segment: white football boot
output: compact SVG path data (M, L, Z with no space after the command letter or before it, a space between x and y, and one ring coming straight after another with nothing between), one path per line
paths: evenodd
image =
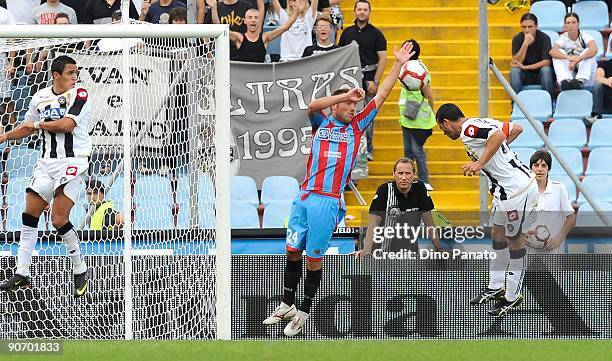
M272 325L277 323L283 320L289 320L293 318L297 314L297 310L295 305L289 306L283 302L273 311L273 312L270 316L263 321L263 324L268 325Z

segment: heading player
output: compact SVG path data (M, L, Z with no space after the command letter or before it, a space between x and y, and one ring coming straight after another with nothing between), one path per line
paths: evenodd
M525 242L529 228L534 219L538 196L538 190L534 175L528 167L521 163L515 153L510 150L508 143L514 140L523 130L519 124L505 123L489 118L466 118L457 105L448 103L439 108L436 115L436 120L443 133L453 140L460 138L472 162L462 166L462 173L467 176L472 176L482 171L487 176L496 210L493 216L494 229L505 228L505 237L503 242L498 241L499 237L493 237L493 250L496 256L490 263L489 284L481 293L469 302L474 305L482 304L494 299L496 300L494 307L487 312L494 316L503 316L512 308L520 306L523 300L520 291L526 267L526 256Z
M83 87L75 87L78 76L76 61L68 56L62 55L54 59L51 65L53 85L40 90L34 94L25 117L25 121L15 129L0 136L0 144L8 140L21 139L40 132L42 140L41 152L26 191L26 206L21 218L23 222L17 260L17 268L13 277L0 285L1 290L10 291L31 286L30 268L32 253L37 242L39 217L45 208L52 203L51 217L52 221L66 247L73 266L74 282L74 297L84 296L88 288L88 280L87 267L81 253L78 236L69 220L70 212L78 196L82 174L88 170L88 158L91 152L92 142L87 130L90 117L91 101L88 101L88 92Z
M413 55L411 42L398 49L394 49L395 61L391 70L380 87L376 95L361 112L355 114L356 103L364 99L365 93L363 89L338 89L330 96L314 100L309 104L308 113L314 134L311 151L307 164L306 178L301 187L301 191L293 202L286 238L287 260L284 273L284 295L281 303L263 323L267 325L275 324L284 319L292 319L284 330L285 335L292 336L300 333L309 314L312 303L321 281L322 271L322 258L329 246L332 234L338 222L344 217L346 207L342 203L341 196L350 176L355 160L360 140L368 126L373 126L373 120L391 91L399 74L401 66ZM307 270L304 288L304 299L298 311L294 303L296 289L302 274L302 253L305 249L307 257ZM332 116L327 116L322 112L331 106Z

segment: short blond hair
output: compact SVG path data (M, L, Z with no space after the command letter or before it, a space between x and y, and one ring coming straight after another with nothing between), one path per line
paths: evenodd
M334 24L330 16L326 14L322 14L318 16L315 22L315 26L317 26L320 21L324 21L329 23L331 28L333 28Z
M414 172L416 171L416 167L413 159L406 157L402 157L395 162L393 169L393 173L397 172L396 171L397 165L401 163L406 163L411 165L412 167L412 171Z

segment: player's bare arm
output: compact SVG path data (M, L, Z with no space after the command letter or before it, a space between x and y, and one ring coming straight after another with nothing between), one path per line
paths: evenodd
M39 125L40 129L55 133L69 133L73 131L76 126L75 120L69 117L63 117L63 118L50 122L40 122Z
M374 229L380 225L382 218L378 215L374 214L370 214L370 222L366 231L365 244L363 249L356 252L355 254L355 258L360 259L372 253L373 243Z
M523 129L521 125L517 123L513 123L513 125L511 129L509 134L507 136L506 140L508 144L511 144L523 131Z
M374 98L377 109L381 108L384 102L390 94L399 75L402 65L406 63L414 54L412 50L413 44L410 42L406 42L398 51L397 47L394 47L394 51L395 61L389 73L381 84Z
M21 124L14 129L6 133L0 135L0 144L1 144L9 140L15 140L22 139L36 133L38 131L35 127L34 122L29 121Z
M485 147L485 149L481 156L479 160L468 163L462 166L462 172L464 176L471 176L475 175L482 170L483 166L484 167L497 151L503 142L506 138L505 134L501 131L495 130L491 135L487 141Z
M363 89L359 88L355 88L345 93L321 98L313 100L310 104L308 108L308 115L313 114L337 104L344 102L357 102L361 101L365 97L365 93Z

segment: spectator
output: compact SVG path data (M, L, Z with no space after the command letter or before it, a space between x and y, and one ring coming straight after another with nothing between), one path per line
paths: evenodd
M429 184L429 179L426 154L424 150L424 145L426 141L433 133L432 129L436 126L435 115L433 110L434 104L434 99L429 82L419 90L412 91L404 87L401 88L399 103L400 119L400 124L402 127L404 150L404 156L416 161L418 170L418 179L423 182L427 190L431 191L434 188ZM406 114L407 103L418 104L419 109L414 118ZM414 54L410 60L418 60L420 53L420 47L416 40L410 39L405 42L412 42Z
M179 7L172 9L169 13L169 23L172 24L187 24L187 12L186 8L180 7Z
M143 6L143 11L141 14L141 19L144 13L144 21L151 23L169 24L169 13L172 9L180 7L182 8L186 8L185 4L177 0L159 0L152 3L145 9Z
M94 230L111 230L114 228L121 228L123 225L123 215L115 209L113 203L105 200L105 186L100 180L90 179L87 185L86 191L89 207L96 209L91 216L89 225L89 229Z
M569 200L567 189L563 183L553 181L549 179L549 174L552 167L552 157L550 153L544 150L538 150L530 157L530 167L535 176L539 191L536 212L536 219L529 232L530 236L526 240L530 253L563 253L563 243L567 235L576 223L576 216L573 208ZM531 243L540 231L540 229L547 230L544 232L549 234L549 238L545 241L543 249L539 248L539 244Z
M578 15L570 12L565 17L565 28L566 32L561 35L549 53L553 59L553 66L556 74L557 82L560 84L561 90L577 89L581 89L590 82L596 69L596 61L595 56L598 50L594 39L587 33L580 32Z
M84 19L84 13L85 7L87 3L87 0L61 0L63 4L64 4L70 7L75 11L78 23L82 23ZM73 24L77 24L75 23L70 23Z
M211 10L210 13L211 22L217 24L228 24L230 31L238 32L244 34L248 30L244 21L247 10L254 8L251 2L247 0L223 0L217 4L217 0L206 0L207 3ZM237 54L237 49L234 43L230 42L230 60L236 60ZM263 0L258 0L257 3L258 4L257 8L260 14L265 12L264 4ZM216 12L212 9L216 7Z
M6 8L12 16L14 20L17 25L33 24L33 9L41 4L41 0L6 0Z
M411 238L412 232L401 232L404 236L399 234L389 237L386 231L383 240L374 240L375 236L381 236L380 232L375 231L380 226L415 230L420 227L422 221L427 227L427 232L431 239L436 252L444 252L444 248L441 246L437 232L433 231L434 223L431 211L435 208L432 199L421 181L415 181L415 166L412 160L407 158L402 158L395 162L393 173L394 181L384 183L379 186L369 208L370 220L366 234L365 244L364 248L356 253L356 258L361 258L373 253L374 242L378 243L383 251L387 252L410 251L418 253L419 246L416 238Z
M524 85L540 84L542 88L552 95L553 79L550 54L551 46L551 42L549 36L537 29L538 23L537 17L531 13L526 13L521 18L521 22L522 32L515 35L512 41L512 57L510 73L510 82L513 89L516 93L520 92Z
M343 0L319 0L318 11L330 17L333 25L332 30L330 37L331 42L335 44L336 34L337 31L343 29L344 20L343 18L343 14L340 8L340 4Z
M35 24L54 24L54 20L57 13L65 13L69 15L71 24L77 24L78 22L76 14L74 10L68 6L61 3L60 0L47 0L47 2L42 4L37 7L33 9L33 20Z
M108 24L112 22L112 14L118 10L121 10L121 0L88 0L83 13L83 23L88 24ZM133 1L130 1L129 16L132 19L139 19L138 13ZM149 5L143 1L142 7L144 8Z
M70 24L70 17L68 14L64 13L57 13L55 18L54 20L54 24L57 25L65 25Z
M6 131L10 130L16 121L15 105L12 99L11 86L11 79L15 73L15 68L13 63L17 52L12 51L7 55L7 53L0 53L0 97L1 101L0 106L0 114L2 114L2 122L3 130ZM0 25L15 25L15 22L10 12L5 9L0 7Z
M591 118L589 118L590 122L594 122L597 118L601 118L602 114L612 114L612 59L608 59L602 63L596 72L596 82L592 90L593 96L593 113Z
M380 80L385 70L387 42L382 32L369 22L371 7L369 0L358 0L355 4L354 8L355 14L355 24L345 29L342 34L337 46L346 46L355 40L359 45L359 52L363 76L363 86L367 93L364 103L367 103L376 94ZM368 159L369 161L373 160L372 152L373 148L374 126L370 126L366 131Z
M323 53L330 50L336 49L337 47L330 38L333 34L333 28L334 26L331 18L327 14L323 14L319 16L315 24L316 44L306 47L301 57L307 57L316 54Z
M306 47L312 46L312 30L315 22L317 10L318 0L312 0L309 7L307 0L288 0L287 5L287 10L282 8L278 0L272 0L273 10L280 26L288 22L295 8L303 9L298 18L288 31L281 36L281 52L280 61L287 61L300 59Z
M238 32L230 31L230 40L236 45L237 51L236 61L263 63L265 59L266 52L269 42L278 37L291 27L298 17L300 11L295 10L289 21L273 30L262 34L262 29L263 19L257 9L248 9L245 15L245 23L247 27L247 32L243 34Z

